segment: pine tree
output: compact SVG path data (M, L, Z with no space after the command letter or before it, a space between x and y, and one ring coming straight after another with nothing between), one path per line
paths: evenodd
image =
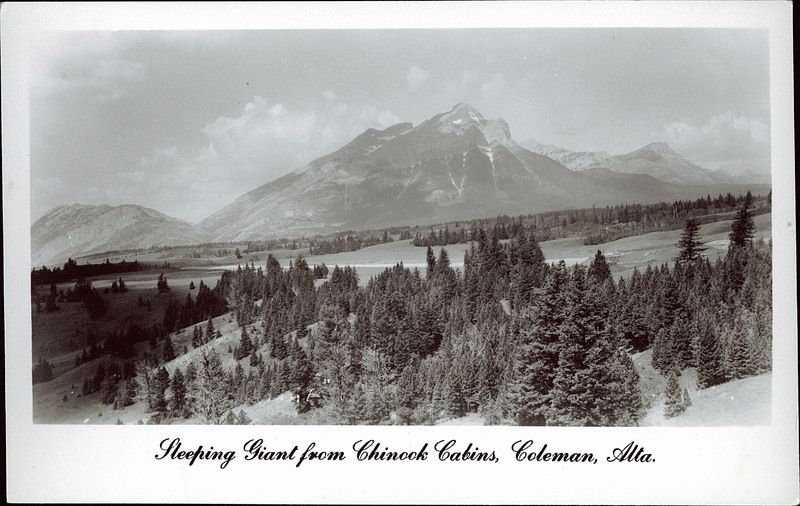
M208 319L205 332L205 337L208 342L218 336L211 316L209 316Z
M672 418L678 415L684 411L686 407L684 401L680 384L678 380L678 376L675 370L671 370L669 374L665 392L665 399L664 416L667 418Z
M202 341L202 337L200 329L198 326L194 326L193 329L193 335L192 339L191 344L193 348L197 348L203 344Z
M44 358L40 357L38 363L34 366L32 375L33 379L33 383L50 381L52 378L52 367L50 363Z
M235 357L237 361L249 355L250 355L253 350L253 345L248 333L246 327L243 327L241 332L240 343L238 347L238 352Z
M236 419L236 424L239 425L247 425L251 423L252 423L252 421L243 410L241 408Z
M747 337L745 329L738 329L734 333L734 340L732 348L731 365L731 375L733 379L739 379L751 376L753 369L750 358L750 350L746 338Z
M589 266L587 274L590 281L596 284L603 284L606 280L611 278L611 272L604 256L600 250L598 250L590 266Z
M731 245L735 247L742 247L751 242L755 232L755 227L753 215L751 210L752 204L752 193L748 191L742 208L738 211L731 228L731 232L729 236Z
M639 379L634 366L627 354L620 350L620 345L610 324L609 302L604 299L604 289L602 285L587 286L586 268L575 266L566 295L566 316L559 327L558 365L553 382L546 418L547 425L599 426L635 425L640 414L641 404L641 394L638 387Z
M685 225L684 230L678 245L681 249L680 253L677 259L678 263L684 263L695 262L702 258L702 253L705 249L699 239L699 235L700 225L694 219L687 219Z
M435 271L436 263L436 258L433 250L430 245L427 247L426 258L426 266L427 264L426 277L427 279L431 279Z
M172 360L176 357L171 338L167 335L164 342L163 349L163 358L166 363Z
M219 355L214 349L209 350L203 349L201 355L197 381L198 385L198 400L200 411L209 423L215 424L219 424L222 416L227 409L227 396L223 379L225 375Z
M171 386L172 390L172 410L173 416L180 417L187 415L186 402L186 385L183 373L182 373L180 368L177 367L173 373Z
M546 280L543 293L535 300L536 304L530 308L521 310L518 320L520 331L520 346L514 362L514 382L510 389L509 395L516 421L521 425L545 425L549 408L551 391L558 366L560 327L567 317L566 288L568 280L565 264L561 262L551 272Z
M701 335L697 356L698 378L697 377L698 388L703 389L725 382L725 376L722 361L722 350L718 339L715 333L712 329L708 329Z
M167 279L165 278L163 273L162 272L159 276L157 284L158 292L161 293L167 292L170 289L168 285Z
M282 360L286 358L288 354L286 343L283 336L279 335L277 332L273 331L271 332L270 341L271 345L270 356L278 360Z
M157 371L154 377L153 383L154 397L154 402L152 408L159 413L165 413L167 410L167 404L165 396L165 392L169 385L170 376L166 369L162 365Z

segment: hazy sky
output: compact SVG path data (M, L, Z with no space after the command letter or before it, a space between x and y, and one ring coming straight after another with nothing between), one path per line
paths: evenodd
M531 138L576 150L603 150L613 154L629 152L653 141L664 141L691 160L711 169L769 171L769 72L767 31L761 30L709 29L535 29L205 31L49 32L31 42L31 217L34 221L52 207L62 204L140 204L196 223L244 193L342 146L368 127L382 129L403 120L415 124L466 101L488 118L504 117L517 143Z

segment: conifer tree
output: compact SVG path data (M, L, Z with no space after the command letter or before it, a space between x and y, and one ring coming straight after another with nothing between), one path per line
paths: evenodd
M730 238L731 246L738 247L742 247L751 242L755 232L755 227L754 220L751 208L752 206L752 193L748 191L742 207L737 213L736 217L733 222L731 228Z
M157 284L158 292L161 293L167 292L170 289L168 285L167 279L165 278L163 273L162 272L159 276Z
M209 423L218 424L227 408L227 396L223 379L225 375L219 355L214 349L209 350L203 349L201 354L197 382L198 395L197 400L201 412Z
M680 253L677 259L678 263L686 263L695 262L702 258L702 253L705 249L699 239L699 235L700 225L694 219L687 219L685 225L684 230L678 245L681 249Z
M665 397L664 416L667 418L672 418L678 415L684 411L686 407L683 397L681 388L678 380L678 376L676 370L671 370L669 373L665 393Z
M746 334L745 330L740 328L734 332L734 340L732 348L731 365L731 377L734 379L739 379L747 377L752 374L753 368L751 364L749 347L746 338Z
M238 354L234 357L238 360L247 356L251 353L253 349L253 345L248 333L246 327L243 327L241 332L240 343L238 347Z
M163 349L163 358L166 363L172 360L176 357L171 338L167 335L164 342Z
M588 273L589 280L595 284L603 284L606 280L611 278L611 272L604 256L600 250L598 250L591 264L588 269Z
M277 332L273 331L271 332L270 341L271 345L270 356L278 360L282 360L286 358L288 354L286 343L283 336L279 335Z
M193 348L197 348L201 346L202 344L202 337L200 333L200 330L198 326L194 326L193 329L193 334L191 344Z
M217 332L214 325L213 320L211 316L209 316L207 321L205 333L205 337L208 342L216 337L218 337Z
M240 409L236 419L236 424L239 425L247 425L251 423L252 421L243 410L244 409Z
M185 416L187 412L186 397L187 390L184 376L179 367L177 367L173 373L171 386L172 390L172 412L174 416L179 417Z
M697 359L698 375L697 382L700 389L706 388L725 382L725 376L722 361L722 350L718 339L715 332L711 329L706 329L703 333L700 339Z
M634 425L638 417L640 394L638 390L638 376L627 356L619 351L619 347L609 324L607 302L602 299L600 286L587 287L584 267L576 266L573 270L568 292L567 316L560 326L558 366L554 379L547 419L547 425L597 426Z
M426 258L426 266L427 264L426 277L427 279L431 279L434 275L436 264L436 258L433 250L430 245L427 247Z
M165 392L169 385L170 376L166 369L162 365L157 371L154 377L153 383L154 397L154 403L152 408L159 413L165 413L167 410L167 404L165 396Z
M550 273L545 283L544 291L533 307L521 310L519 318L520 336L520 347L514 362L515 379L509 393L516 421L521 425L545 425L549 409L551 392L559 361L559 339L562 324L567 317L566 289L568 280L565 264L562 260Z

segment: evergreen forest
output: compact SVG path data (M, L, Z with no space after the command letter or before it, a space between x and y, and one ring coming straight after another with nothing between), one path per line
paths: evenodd
M291 391L298 413L315 412L324 423L357 424L430 424L476 412L489 424L581 426L636 426L649 405L630 355L652 349L652 365L669 380L668 389L675 390L673 378L687 367L696 368L699 389L772 370L771 244L754 240L752 201L748 195L732 224L728 253L711 262L698 238L699 223L686 219L678 259L615 281L600 250L588 265L546 264L534 231L522 230L507 241L480 227L465 255L463 271L452 268L447 250L428 247L425 272L395 264L360 287L355 269L337 266L322 276L299 255L286 270L270 255L264 268L253 265L225 272L213 289L202 284L195 297L167 306L162 324L103 337L104 343L76 357L75 366L106 353L118 359L84 380L83 395L99 392L103 402L119 408L145 401L156 422L196 416L208 423L238 423L247 416L232 410ZM229 311L242 332L237 344L229 349L236 366L225 369L219 351L204 345L220 337L212 319ZM163 365L189 351L174 348L168 332L187 327L193 328L192 348L200 348L188 365L168 371ZM683 393L667 391L668 417L686 407ZM153 352L136 359L132 343L150 339ZM48 363L37 363L33 379L45 382L49 376ZM166 277L159 277L159 289L168 287Z

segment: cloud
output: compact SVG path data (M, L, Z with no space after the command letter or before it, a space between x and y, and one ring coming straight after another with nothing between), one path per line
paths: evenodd
M408 84L408 88L410 92L414 92L421 88L425 83L428 79L430 74L426 71L419 67L412 65L406 77Z
M501 94L506 90L507 84L505 79L501 73L497 73L488 81L481 85L481 93L483 97L488 98L499 96Z
M723 114L712 117L706 124L699 127L682 122L674 122L663 126L663 139L674 149L690 159L710 168L724 168L736 171L746 169L763 172L769 171L770 149L770 134L769 125L761 121L747 118L729 111Z
M336 100L337 96L335 92L331 89L327 89L323 91L323 94L326 99L330 101Z
M368 128L382 129L400 122L399 117L390 110L373 105L351 106L339 103L328 110L316 111L292 108L281 103L272 103L263 97L257 96L242 108L240 115L232 117L222 116L200 129L204 139L203 147L184 154L174 146L154 149L150 155L141 157L138 171L134 171L120 179L120 183L132 184L146 179L149 193L141 202L169 202L159 208L164 212L197 222L232 201L239 196L306 164L316 158L338 149ZM187 192L187 182L192 182L189 191L193 198L187 201L170 197L174 192ZM347 114L336 114L340 105ZM134 194L138 191L130 187L127 192Z
M142 156L140 159L140 164L144 166L153 166L162 163L166 160L178 160L178 153L177 146L172 146L168 148L160 148L158 147L154 148L152 154L148 156Z

